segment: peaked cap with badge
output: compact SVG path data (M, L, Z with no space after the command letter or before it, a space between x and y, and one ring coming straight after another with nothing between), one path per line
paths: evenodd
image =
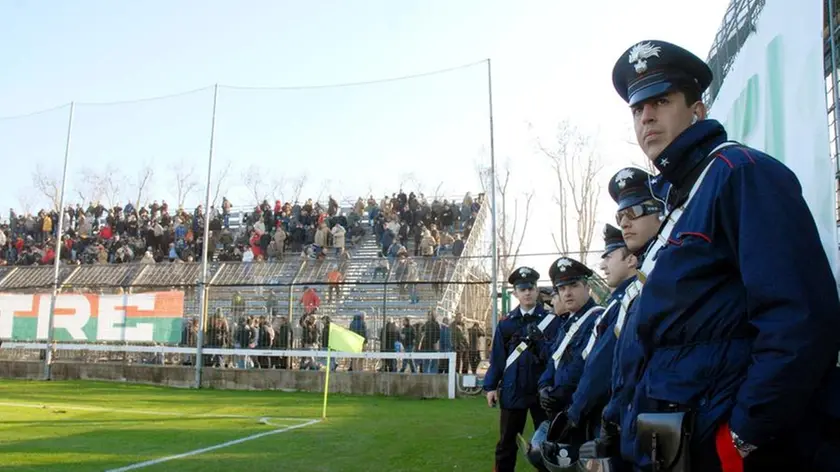
M578 281L582 281L587 279L593 275L593 271L585 265L578 261L567 257L561 257L552 264L549 270L549 276L555 289Z
M603 237L605 245L605 249L601 257L604 258L615 250L627 246L623 238L622 231L618 228L610 224L606 224L603 231Z
M692 53L676 45L660 40L648 40L637 43L622 54L617 61L613 69L613 84L619 95L631 106L678 89L694 87L701 93L707 89L713 80L712 71L704 61Z
M617 211L620 211L631 206L638 205L649 200L663 200L662 196L658 195L655 191L658 188L656 182L662 179L653 176L641 169L633 167L628 167L618 171L610 180L608 187L609 194L618 205Z
M529 267L519 267L510 274L508 278L508 283L519 289L536 287L536 284L540 277L540 274L535 270Z

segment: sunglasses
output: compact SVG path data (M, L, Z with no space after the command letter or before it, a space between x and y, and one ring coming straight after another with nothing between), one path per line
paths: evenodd
M634 205L619 211L616 214L616 223L620 226L622 220L625 216L630 220L634 220L643 216L660 213L662 210L660 205L652 203L641 203L643 204Z

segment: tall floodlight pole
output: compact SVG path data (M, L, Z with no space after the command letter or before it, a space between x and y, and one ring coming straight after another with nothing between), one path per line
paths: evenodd
M219 84L215 84L214 91L211 124L207 177L204 208L205 218L203 234L201 272L199 287L199 327L197 341L195 368L195 387L200 389L203 364L203 355L202 355L207 312L207 308L209 304L209 297L207 286L208 271L209 237L211 193L212 169L214 150L216 115Z
M491 59L487 58L488 93L490 144L490 186L491 208L491 229L492 233L491 244L492 261L491 268L492 272L491 279L492 291L491 289L492 307L492 328L494 331L498 320L498 262L497 239L497 219L496 196L496 177L495 158L493 104L492 83Z
M47 344L46 345L44 363L44 376L45 380L51 380L51 367L53 360L52 346L54 341L54 316L59 286L60 262L61 248L62 242L64 214L64 204L71 137L72 127L75 107L75 103L71 101L70 106L66 138L63 169L59 201L57 212L58 216L57 236L55 240L54 272L53 279L53 288L50 300L50 307L48 319Z

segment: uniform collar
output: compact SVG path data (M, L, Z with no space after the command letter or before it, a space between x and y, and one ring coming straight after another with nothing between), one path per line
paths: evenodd
M570 320L574 322L578 319L589 310L596 305L595 300L590 296L588 300L581 309L575 312L570 314Z
M621 297L626 290L628 286L636 280L637 276L633 275L618 284L612 292L611 299L615 299Z
M530 316L541 316L545 314L545 310L541 303L538 302L531 312ZM522 316L523 318L525 315L521 307L517 307L512 317Z
M638 250L634 254L637 258L637 264L636 268L641 269L647 252L649 248L652 244L656 237L652 238L646 243Z
M690 188L703 169L703 164L708 161L708 155L714 148L727 139L725 128L717 121L712 119L706 119L698 122L688 128L673 140L661 153L654 162L654 166L658 169L663 178L672 184L672 191Z

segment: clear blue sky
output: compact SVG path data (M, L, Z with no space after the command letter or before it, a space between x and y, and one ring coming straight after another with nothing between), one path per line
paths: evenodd
M75 101L83 103L121 101L172 94L220 84L235 86L320 85L381 79L436 70L493 58L498 167L512 164L514 194L536 187L535 211L543 215L553 213L551 194L556 187L535 147L535 139L550 140L556 123L568 117L597 138L604 163L603 179L630 161L640 162L639 148L629 145L629 113L612 88L610 71L618 55L638 40L656 38L677 42L705 58L729 1L711 0L700 10L695 2L659 0L579 2L549 0L514 2L484 0L442 1L380 1L279 1L161 1L127 2L85 1L41 3L14 1L0 3L0 65L0 117L22 114ZM235 204L250 203L241 176L250 165L260 166L267 181L309 173L308 196L316 196L322 188L342 198L373 190L378 197L412 173L428 195L443 181L442 193L451 195L479 189L474 164L487 161L488 137L486 68L479 66L415 80L369 86L295 91L221 90L218 107L216 161L234 163L227 192ZM132 178L144 161L156 167L153 196L175 202L170 165L182 160L195 167L204 187L213 87L177 97L131 104L77 106L72 138L68 199L74 203L81 168L115 166ZM30 195L30 174L38 164L60 172L67 121L67 108L22 119L0 120L0 162L16 169L0 188L0 208L20 207L21 195ZM525 243L537 250L550 249L549 227ZM599 214L609 221L611 202L604 189ZM136 192L127 183L119 202L124 203ZM188 207L203 199L203 191L190 195ZM691 9L691 28L684 24Z

